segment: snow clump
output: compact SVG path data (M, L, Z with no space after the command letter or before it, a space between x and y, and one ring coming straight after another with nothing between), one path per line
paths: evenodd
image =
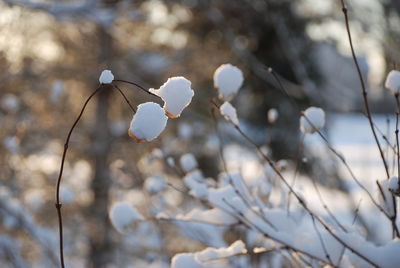
M114 81L114 76L110 70L103 70L99 78L99 82L102 84L108 84L112 83L113 79Z
M310 107L304 111L302 117L301 115L300 124L300 128L303 133L311 133L311 134L316 132L323 128L325 123L325 112L320 108L314 107Z
M126 202L118 202L112 206L109 214L111 221L113 225L119 232L123 232L127 227L136 221L139 221L144 220L144 217L133 207L128 203Z
M214 74L214 86L218 89L219 93L221 99L228 100L232 99L238 91L242 84L244 79L242 71L237 67L230 64L224 64L217 68Z
M188 153L181 156L180 161L180 165L185 172L188 172L197 168L197 162L195 158L192 154Z
M220 107L220 111L223 116L224 116L226 120L230 121L237 126L239 126L239 121L237 115L236 109L228 102L224 102Z
M166 126L168 117L166 117L163 110L158 103L148 102L143 104L138 105L137 111L133 117L130 126L128 133L129 135L135 142L140 143L144 141L150 141L158 137L165 128Z
M148 90L154 94L162 98L164 102L164 109L168 117L175 118L179 117L185 107L189 105L195 92L191 88L191 82L183 77L172 77L167 80L158 90L152 88Z
M386 79L385 83L385 87L389 89L394 93L399 93L400 87L400 72L395 70L391 70L393 71L390 71Z

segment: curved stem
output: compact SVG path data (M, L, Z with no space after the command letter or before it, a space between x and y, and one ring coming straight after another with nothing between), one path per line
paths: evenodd
M129 100L123 92L117 85L113 85L116 90L117 88L117 90L122 96L129 106L133 112L134 113L136 113L136 109L132 106Z
M128 84L133 85L140 89L148 94L149 94L158 98L160 98L159 96L149 91L140 85L136 83L125 80L120 79L116 79L112 81L116 82L120 82Z
M63 241L63 229L61 209L62 205L60 202L60 188L62 176L64 168L64 165L70 139L71 136L74 129L78 123L82 116L87 105L94 95L96 95L103 87L103 85L100 85L87 99L84 104L78 116L70 129L65 142L64 147L59 174L57 182L56 191L56 202L55 206L57 210L59 226L60 252L60 257L61 267L64 268L65 266L64 262Z

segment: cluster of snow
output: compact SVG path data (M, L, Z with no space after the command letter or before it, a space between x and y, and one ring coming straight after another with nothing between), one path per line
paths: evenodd
M400 72L395 70L391 70L393 71L390 71L386 79L385 83L385 87L389 89L394 93L399 93L400 87Z
M144 220L144 217L133 207L128 203L124 202L120 202L113 204L113 205L110 210L109 214L111 221L113 225L119 232L123 232L131 225L135 222Z
M169 117L174 118L179 117L185 107L189 105L195 92L191 88L191 82L183 77L172 77L167 80L158 90L152 88L148 90L157 96L161 97L164 102L164 108L165 112Z
M193 253L182 253L175 255L172 259L171 264L171 268L182 268L193 267L204 268L209 266L209 261L222 259L241 254L247 253L244 243L240 240L234 242L231 246L224 248L215 248L209 247L199 252Z
M156 194L164 190L165 189L167 184L166 183L163 177L159 176L153 176L149 177L145 180L144 187L150 194Z
M223 116L224 116L226 120L230 121L237 126L239 126L239 121L237 115L236 109L228 102L224 102L220 107L220 111Z
M227 101L233 98L236 94L242 85L244 79L242 71L238 68L230 64L224 64L217 68L214 74L214 86L218 89L220 98Z
M278 118L279 114L277 110L273 108L269 110L268 113L268 122L272 124L275 123Z
M310 107L304 111L302 117L301 115L300 124L300 128L302 132L306 134L309 133L311 134L316 132L320 130L324 127L325 121L325 112L320 108L314 107Z
M111 84L114 79L114 76L110 70L103 70L99 78L99 82L102 84Z
M128 130L129 136L139 143L145 141L150 141L158 137L165 128L167 123L168 117L164 113L163 109L157 104L152 102L147 102L139 105L137 111L134 115L130 125L129 132Z
M180 159L180 165L183 171L188 172L189 172L197 168L198 165L196 159L193 155L193 154L188 153L183 155L182 155Z

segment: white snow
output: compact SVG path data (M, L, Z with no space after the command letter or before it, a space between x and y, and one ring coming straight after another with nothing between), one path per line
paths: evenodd
M218 89L220 98L225 100L229 100L233 98L236 94L242 85L244 79L242 71L237 67L230 64L224 64L217 68L214 74L214 86Z
M128 203L126 202L120 202L113 204L109 213L110 218L113 225L119 232L123 232L127 227L136 221L144 220L143 216L133 207Z
M171 268L184 268L191 267L197 268L210 267L210 264L209 261L223 259L235 255L247 253L244 243L240 239L228 247L217 248L209 247L199 252L191 253L182 253L175 255L172 259L171 264ZM211 267L220 267L222 265L212 266Z
M389 89L394 93L398 93L400 89L400 72L395 70L391 70L393 71L390 71L386 79L385 83L385 87Z
M308 107L310 108L306 109L300 119L300 128L303 133L309 133L311 134L316 132L323 128L325 123L325 115L324 111L320 108L314 107Z
M108 84L112 83L113 79L114 81L114 76L110 70L103 70L99 78L99 82L102 84Z
M391 192L395 193L399 193L400 191L399 185L399 181L398 177L394 177L390 178L388 187Z
M164 102L164 108L165 112L169 117L174 118L179 117L185 107L189 105L195 92L191 88L191 82L187 79L183 77L172 77L167 80L158 90L151 88L149 91L162 98Z
M163 177L159 176L152 176L150 177L149 177L145 180L144 187L150 194L156 194L162 191L166 188L166 183Z
M188 172L193 170L198 167L196 166L198 165L196 159L192 154L188 153L183 155L182 155L180 159L180 165L182 169L186 172Z
M239 126L239 121L237 115L236 109L228 102L224 102L220 107L220 111L223 116L224 116L226 120L230 121L237 126Z
M158 137L165 128L166 126L168 117L164 113L163 109L157 104L152 102L147 102L139 105L137 111L133 117L130 126L128 133L135 141L139 143L145 140L150 141Z
M192 253L179 253L181 254L177 254L172 258L171 263L171 268L189 268L187 267L194 268L202 268L205 266L201 265L194 257L196 256Z
M268 122L272 124L275 123L278 118L279 114L277 110L273 108L269 110L268 113Z
M215 259L219 259L224 258L231 256L237 255L238 254L242 254L247 252L245 245L241 240L239 240L235 242L230 246L226 248L217 248L219 249L209 247L200 252L196 253L195 256L199 261L204 262Z
M238 222L236 218L233 217L219 208L214 208L206 210L201 210L197 208L194 208L186 215L179 218L186 220L199 221L205 221L216 224L229 225L234 224Z
M204 177L200 171L199 170L195 170L186 174L186 175L183 179L183 180L185 184L190 190L190 194L197 198L202 199L206 198L208 194L208 188L206 184L205 183Z

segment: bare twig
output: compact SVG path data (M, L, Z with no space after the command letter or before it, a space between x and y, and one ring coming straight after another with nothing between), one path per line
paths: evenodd
M117 88L117 90L122 96L126 102L129 105L130 109L134 112L132 113L136 113L136 109L132 106L129 100L124 93L117 85L113 85L116 90Z
M388 166L384 156L384 154L377 136L374 126L368 100L366 87L363 78L355 52L352 40L352 38L350 30L347 7L345 5L344 0L341 0L342 7L342 11L344 15L346 28L352 55L357 71L361 86L365 109L370 126L378 149L385 169L387 177L388 178L390 177L389 172Z
M134 82L129 81L120 79L116 79L112 81L116 82L120 82L136 86L136 87L145 92L148 94L149 94L158 98L160 98L159 96L151 92L140 85Z
M55 206L57 210L59 227L59 232L60 246L59 244L60 250L60 258L61 266L64 268L65 266L64 262L63 241L63 226L61 210L62 205L60 202L60 189L61 181L63 173L64 165L70 139L71 136L74 129L78 123L82 116L87 105L94 95L95 96L103 87L103 85L100 85L87 99L84 104L78 116L69 131L65 142L64 149L62 157L61 164L57 181L56 190L56 202Z

